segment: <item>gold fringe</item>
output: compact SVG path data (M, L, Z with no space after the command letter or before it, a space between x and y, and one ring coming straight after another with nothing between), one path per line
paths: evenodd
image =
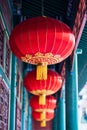
M46 127L46 120L45 120L41 121L40 127L41 126L42 127Z
M47 78L47 63L40 63L37 65L36 74L36 80L46 80Z
M46 118L46 112L44 111L40 113L42 114L40 116L41 120L47 119Z
M46 96L47 95L43 94L39 96L39 104L44 105L46 104Z

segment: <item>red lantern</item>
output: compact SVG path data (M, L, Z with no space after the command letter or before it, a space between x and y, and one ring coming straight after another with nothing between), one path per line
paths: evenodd
M35 75L35 70L32 71L28 73L27 74L24 79L24 86L26 87L27 91L28 91L33 94L35 95L39 95L40 99L39 97L39 103L41 104L45 104L45 97L46 95L50 95L56 92L61 88L62 84L62 78L57 72L50 70L48 70L48 76L47 80L36 80Z
M50 121L51 120L54 118L54 111L44 113L46 114L46 117L44 118L41 117L41 114L43 113L39 112L32 111L32 116L35 120L40 121L41 121L41 127L45 127L46 125L46 121Z
M75 40L74 36L71 31L71 30L67 25L60 21L52 18L42 17L35 17L22 22L15 27L12 32L10 38L10 46L13 53L20 59L25 62L32 64L38 65L37 72L37 79L44 79L48 78L46 77L47 69L46 71L47 65L58 63L62 61L66 58L71 54L75 44ZM42 69L42 73L41 71Z
M38 112L47 111L45 112L54 111L52 110L56 108L56 98L55 100L54 96L50 96L52 95L46 97L46 104L44 105L40 105L39 102L39 97L37 96L32 96L32 98L30 100L30 105L33 110Z

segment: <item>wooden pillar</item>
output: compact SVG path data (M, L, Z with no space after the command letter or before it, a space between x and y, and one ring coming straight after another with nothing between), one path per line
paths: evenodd
M66 109L66 130L78 130L78 74L77 59L77 54L75 54L74 58L74 62L72 70L71 69L70 63L70 59L69 57L66 61L66 80L65 93Z
M17 60L15 56L13 54L12 56L12 64L11 77L11 87L10 100L10 121L9 130L15 130L15 118L16 104L16 60Z

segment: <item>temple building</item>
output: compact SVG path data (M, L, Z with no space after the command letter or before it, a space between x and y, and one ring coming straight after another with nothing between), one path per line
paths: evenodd
M87 130L87 0L0 0L0 130Z

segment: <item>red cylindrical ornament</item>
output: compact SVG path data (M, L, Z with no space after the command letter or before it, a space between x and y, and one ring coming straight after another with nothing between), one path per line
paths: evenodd
M53 96L49 95L51 96L46 96L46 104L44 105L39 104L39 96L32 96L30 100L30 105L33 111L42 112L43 111L50 112L48 111L53 111L56 107L56 98L55 100L54 96Z
M39 95L39 103L41 104L45 104L45 99L46 95L50 95L55 93L56 92L61 88L62 84L62 77L56 72L52 70L48 70L48 76L47 80L36 80L35 74L35 70L32 71L28 73L27 74L24 78L24 85L28 92L29 92L35 95Z
M43 113L42 112L38 112L32 111L32 117L36 120L41 122L41 127L45 127L46 125L46 121L49 121L53 119L54 117L54 111L48 112L45 113L46 114L44 118L42 118L42 115L44 112L43 110Z
M47 75L46 77L47 71L47 65L55 64L61 62L71 54L75 44L75 39L73 34L71 30L67 25L60 21L52 18L46 17L35 17L26 20L18 24L13 30L10 37L10 46L12 51L17 57L23 61L28 63L37 65L37 79L47 79Z

